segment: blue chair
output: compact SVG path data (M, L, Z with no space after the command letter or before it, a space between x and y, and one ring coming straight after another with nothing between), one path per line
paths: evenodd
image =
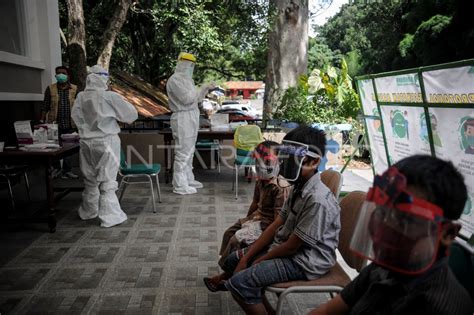
M121 201L126 189L128 184L135 184L148 183L150 184L153 206L153 212L156 213L155 197L153 184L152 177L155 177L156 182L159 201L161 204L161 194L159 180L158 176L161 170L161 164L128 164L126 161L125 154L121 150L121 159L120 163L119 174L122 177L119 190L121 189L119 200ZM145 177L149 180L145 181L130 181L130 179L138 178L142 178Z
M217 154L217 167L219 175L221 171L220 160L220 145L219 140L215 140L203 139L202 140L198 140L196 143L196 150L199 151L207 151L211 152L211 169L213 165L212 161L214 161L215 156L213 153Z

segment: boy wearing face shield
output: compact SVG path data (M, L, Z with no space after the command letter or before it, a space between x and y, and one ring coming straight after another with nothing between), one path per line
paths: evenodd
M340 227L340 210L336 198L326 186L322 183L318 169L320 158L325 152L326 139L323 131L309 127L300 127L287 134L278 150L280 162L280 175L291 181L293 186L287 199L275 221L267 228L256 242L248 248L231 253L226 259L222 267L225 273L212 278L213 282L223 280L219 288L226 288L247 314L265 314L267 311L262 291L264 287L277 283L290 281L316 279L327 273L336 261L336 249Z
M256 146L253 154L256 161L256 167L257 179L255 186L253 200L250 206L246 217L239 220L225 231L222 242L220 252L221 258L218 265L222 265L225 259L231 252L251 245L274 220L278 215L288 195L289 189L289 185L282 177L278 178L279 170L278 158L276 154L276 149L278 143L271 141L265 141Z
M449 269L447 261L448 249L459 230L460 225L452 221L460 217L467 199L467 190L462 176L451 163L429 156L418 155L403 159L390 168L381 176L376 176L373 187L369 191L367 199L362 208L350 245L355 254L373 261L335 298L311 312L312 315L323 314L473 314L471 298L463 287L459 284Z

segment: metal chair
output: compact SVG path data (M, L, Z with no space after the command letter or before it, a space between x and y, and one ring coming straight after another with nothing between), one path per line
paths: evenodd
M335 293L339 293L351 280L350 278L340 265L337 262L334 267L330 269L328 273L319 279L311 280L292 281L288 282L275 284L265 288L265 291L275 293L278 297L276 312L277 315L281 314L284 300L288 295L295 293L330 293L331 297ZM366 198L366 193L359 191L355 191L350 193L340 201L341 213L341 228L339 236L339 243L338 248L344 260L350 267L356 269L359 273L366 264L365 260L353 254L349 249L350 241L353 234L358 217L363 203Z
M16 208L13 191L12 186L11 178L17 177L18 176L23 175L25 182L26 189L27 191L28 199L31 200L29 182L27 174L28 166L24 165L18 166L12 166L4 165L0 167L0 177L4 178L7 184L10 198L11 205L13 210L17 209Z
M161 170L161 164L128 164L126 161L125 154L121 151L121 159L119 171L119 175L121 176L121 181L119 189L120 191L119 201L121 201L125 192L126 188L128 184L137 184L148 183L150 184L153 206L153 212L156 213L155 197L153 184L152 177L155 177L157 188L158 197L160 203L162 202L161 198L161 194L159 180L158 176ZM145 177L149 180L145 181L128 181L131 179L138 178L142 178Z
M220 145L219 140L209 140L203 139L205 140L198 140L196 143L196 150L199 151L207 151L211 152L211 160L212 161L214 161L214 156L215 158L214 152L217 156L217 167L219 175L221 173L220 156L220 149L221 149ZM213 165L214 164L211 163L211 169Z

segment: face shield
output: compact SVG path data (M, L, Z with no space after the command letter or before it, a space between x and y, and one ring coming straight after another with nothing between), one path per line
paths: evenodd
M256 175L258 179L263 180L270 180L277 177L279 173L280 167L279 169L279 164L278 157L271 153L271 149L263 146L259 146L253 153L253 158L255 159L255 163Z
M281 145L278 148L278 158L280 165L280 175L288 181L293 182L297 180L299 176L304 162L306 157L317 158L321 156L309 150L309 146L305 144L293 141L283 140Z
M93 66L88 69L88 74L86 84L86 89L103 89L107 90L109 87L109 73L102 67L98 65Z
M424 200L415 197L406 190L406 177L395 168L391 167L381 176L375 176L373 187L368 192L367 199L363 205L350 245L351 249L357 254L395 272L410 275L416 275L422 273L430 268L436 259L441 233L441 225L444 220L442 209Z

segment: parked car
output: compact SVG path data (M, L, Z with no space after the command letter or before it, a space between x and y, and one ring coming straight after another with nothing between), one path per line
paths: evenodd
M259 118L246 112L240 110L229 108L227 109L221 109L217 111L217 113L224 114L229 114L229 122L247 121L251 121Z
M239 110L247 113L252 116L254 116L260 119L262 115L255 109L249 101L243 103L236 101L224 101L222 104L221 109L230 109Z

